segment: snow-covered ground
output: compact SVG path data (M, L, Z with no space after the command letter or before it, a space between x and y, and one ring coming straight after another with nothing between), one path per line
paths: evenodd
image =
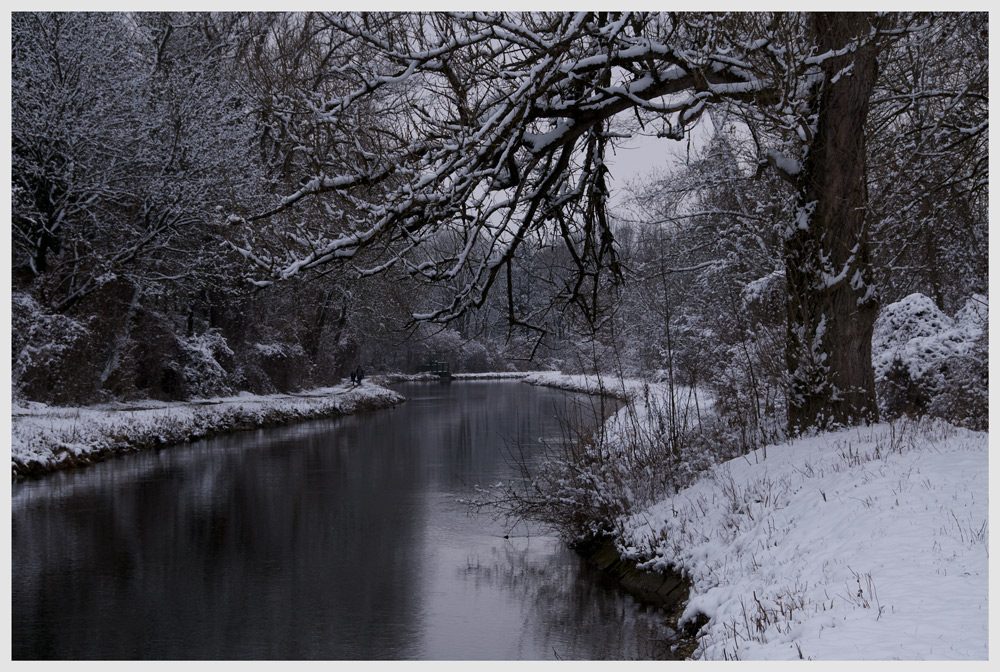
M403 401L403 397L395 392L367 381L358 387L347 384L295 394L250 395L179 402L159 402L117 403L83 407L53 407L33 402L12 406L12 432L11 455L13 477L45 472L147 447L182 442L236 429L264 426L297 420L333 416L391 406Z
M764 449L717 466L693 485L625 521L620 550L649 569L679 568L692 582L691 598L681 622L703 615L711 619L700 629L696 659L984 659L988 658L988 435L935 421L902 421L817 435Z
M454 373L452 377L456 380L522 380L536 372L485 372L483 373Z
M645 384L642 380L627 378L621 378L610 375L565 374L558 372L547 371L528 374L523 377L524 382L534 385L550 387L576 392L595 394L605 394L614 398L623 399L642 390Z

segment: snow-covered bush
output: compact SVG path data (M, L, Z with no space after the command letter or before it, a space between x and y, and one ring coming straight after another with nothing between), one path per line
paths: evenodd
M233 354L219 330L209 330L196 336L178 337L168 319L156 312L140 311L129 320L120 315L101 319L92 316L88 321L48 311L26 293L15 293L12 302L12 388L17 398L56 404L81 404L104 398L124 399L153 398L168 400L229 393L231 389L227 369L231 367Z
M930 392L924 380L912 376L907 366L897 355L879 380L878 385L881 410L883 414L889 418L896 418L905 415L912 417L918 417L926 412L930 399Z
M928 407L928 412L932 415L947 419L959 425L977 430L987 431L989 427L988 388L988 336L985 330L966 354L955 356L943 362L935 372L944 382L937 390Z
M972 295L953 318L942 312L929 297L916 293L885 307L875 323L872 346L877 389L882 413L889 419L903 414L916 415L927 413L976 429L985 429L988 424L988 301L984 295Z
M957 424L979 430L988 430L988 301L984 295L973 295L955 315L956 329L965 332L967 340L956 354L938 363L932 373L944 383L938 387L929 407L929 412L933 415L951 420Z
M527 518L548 523L572 544L584 544L619 534L618 521L684 486L718 460L713 439L717 434L710 418L711 400L701 400L706 425L700 424L693 390L682 387L671 388L665 384L645 384L628 387L626 403L593 431L594 418L608 417L613 402L596 400L593 406L584 405L577 416L561 417L562 433L558 441L547 443L545 455L531 462L521 462L523 483L501 483L482 493L484 498L479 504L492 506L495 511L511 520Z
M15 397L54 403L72 403L87 399L93 393L92 378L83 373L88 367L92 368L95 359L92 334L86 323L67 316L48 312L32 297L23 293L15 293L12 297L11 327L12 391Z
M279 340L252 343L242 350L236 358L238 362L235 374L236 384L239 388L260 394L267 394L279 391L288 391L299 388L311 380L311 363L303 347L297 343L289 343Z
M228 383L226 370L219 360L229 362L234 354L228 345L225 338L218 329L209 329L203 333L179 339L180 355L177 361L171 362L172 367L179 372L186 397L204 397L230 393L232 391Z
M930 297L918 293L914 293L884 308L875 323L872 338L873 364L877 378L883 379L895 360L900 360L913 379L917 379L937 361L952 354L954 342L942 336L954 335L954 320L942 312Z

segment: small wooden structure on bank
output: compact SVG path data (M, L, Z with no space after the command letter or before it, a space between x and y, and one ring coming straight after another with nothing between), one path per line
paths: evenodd
M420 373L431 373L437 376L443 380L451 380L452 376L449 364L445 362L430 361L427 364L420 367Z

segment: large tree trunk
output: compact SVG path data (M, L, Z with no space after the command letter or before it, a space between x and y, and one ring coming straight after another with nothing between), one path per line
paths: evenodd
M871 339L877 307L868 243L865 133L864 129L877 70L877 51L871 41L863 41L857 49L823 62L825 78L817 87L813 105L815 115L814 134L799 178L799 217L787 235L785 245L787 296L787 340L786 361L790 377L788 413L789 429L794 435L810 427L821 429L878 420L871 355ZM871 30L867 15L834 13L814 15L812 27L820 53L841 49L854 38Z

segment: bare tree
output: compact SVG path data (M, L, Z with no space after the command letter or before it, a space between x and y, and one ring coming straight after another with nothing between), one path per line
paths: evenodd
M786 363L789 377L789 424L791 429L868 421L877 418L869 342L877 305L870 255L865 127L882 57L894 40L927 29L933 17L858 14L696 15L609 13L500 15L486 14L329 15L326 21L349 38L349 54L330 66L355 79L351 93L325 99L316 111L346 143L355 138L356 148L333 174L316 174L259 219L287 210L308 197L325 196L336 222L330 229L298 240L301 252L244 246L240 250L279 279L372 249L376 258L358 269L365 275L398 266L417 277L451 286L451 300L416 317L447 321L481 302L529 235L566 247L576 271L556 297L577 305L591 322L598 320L600 280L620 277L607 211L606 152L619 136L623 116L645 113L667 137L680 138L710 106L736 107L760 130L759 160L785 176L796 189L797 215L786 227L784 250L787 303ZM352 125L358 105L376 96L383 114L367 132ZM361 64L350 53L375 55ZM368 148L356 142L360 136L372 140Z
M228 42L208 15L51 13L15 14L14 21L12 160L15 267L45 295L45 304L62 313L116 278L143 286L197 275L190 251L202 250L201 260L213 257L203 237L218 222L215 210L253 191L246 186L260 177L247 159L249 145L245 111L228 83L225 59ZM217 253L206 269L219 267Z
M973 292L987 293L988 111L988 20L986 14L942 14L925 30L912 33L895 43L887 57L873 97L868 132L872 144L869 150L870 211L873 224L874 253L884 299L892 303L917 290L933 298L941 310L956 311Z

